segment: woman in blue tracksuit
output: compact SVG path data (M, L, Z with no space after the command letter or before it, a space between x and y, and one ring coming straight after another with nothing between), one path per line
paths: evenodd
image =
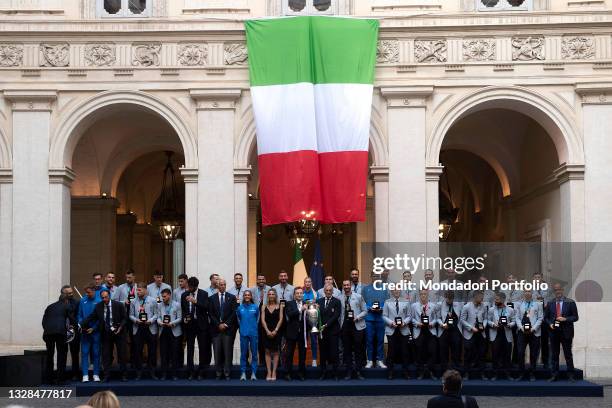
M247 357L249 349L251 355L250 359L251 365L251 380L256 380L257 363L258 359L257 355L258 349L258 333L259 307L253 301L251 290L245 290L243 293L243 299L237 310L237 315L239 324L241 357L240 361L241 373L240 381L246 381Z

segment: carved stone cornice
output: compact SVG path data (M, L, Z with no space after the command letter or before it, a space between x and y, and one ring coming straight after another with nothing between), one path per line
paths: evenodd
M438 182L442 173L443 173L444 166L439 165L441 166L427 166L425 172L426 181Z
M370 169L370 175L372 179L375 183L378 182L388 182L389 178L389 167L387 166L371 166Z
M612 104L612 82L602 82L598 83L580 83L575 86L575 91L582 97L582 104Z
M13 111L51 111L53 103L57 98L57 92L54 90L5 90L3 93L5 99L10 102Z
M72 183L76 177L76 173L70 168L67 167L62 169L60 168L53 169L49 169L49 184L62 184L66 186L70 187Z
M245 168L234 168L234 182L237 183L246 183L250 180L251 174L251 169L252 168L249 167Z
M560 185L570 180L584 180L584 176L585 166L581 164L570 164L564 163L553 171L553 175L557 180Z
M179 170L183 178L184 183L197 183L198 181L198 169L196 168L189 168L181 167Z
M190 95L196 103L196 110L231 110L235 109L235 103L241 95L242 90L238 88L201 88L199 89L194 89L190 90Z
M0 184L11 184L13 180L12 171L12 169L8 168L0 168Z
M422 85L424 86L384 86L380 87L380 93L387 101L387 106L397 108L422 107L426 106L426 99L433 94L434 86Z

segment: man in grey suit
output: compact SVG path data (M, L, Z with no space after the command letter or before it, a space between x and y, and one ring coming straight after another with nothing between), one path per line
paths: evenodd
M176 373L178 366L178 358L179 342L182 338L182 328L181 324L182 318L182 313L180 304L171 300L172 293L168 288L162 290L162 303L159 304L159 308L157 322L161 332L159 337L160 347L160 354L162 375L161 379L165 380L170 372L172 379L177 381Z
M285 301L289 301L293 300L293 295L294 287L288 283L288 275L285 270L281 270L278 277L279 283L272 287L276 290L279 303L283 303Z
M400 291L400 297L411 305L418 301L418 290L414 289L414 290L405 289ZM409 271L404 271L402 275L402 280L405 281L405 284L408 285L408 283L412 281L412 273Z
M506 295L506 302L507 306L515 310L516 305L523 300L523 291L517 289L505 290L504 292ZM516 347L517 343L517 326L515 325L512 329L513 341L514 347L512 348L511 359L512 364L518 364L518 348ZM513 274L509 274L506 279L506 282L512 284L516 282L516 278Z
M343 357L346 370L345 380L350 380L353 372L358 379L363 380L364 378L360 371L365 359L363 346L364 342L366 325L365 320L367 313L367 306L361 295L357 294L352 291L352 282L348 280L343 280L343 293L340 297L341 307L340 321L341 333L341 338L343 345Z
M154 281L147 286L147 295L155 299L158 304L161 303L161 291L166 288L172 290L171 286L164 282L163 281L163 277L164 279L163 273L159 271L155 271L153 275Z
M360 279L360 274L359 269L355 268L353 268L350 272L351 289L353 293L360 294L361 296L361 290L363 285L361 284Z
M327 286L332 286L333 292L332 296L340 300L342 300L342 292L336 287L334 279L332 275L327 275L324 279L324 283L323 288L320 288L317 292L317 298L325 297L324 288Z
M460 322L464 339L464 363L465 369L464 376L464 380L468 380L471 369L476 371L477 378L484 379L483 371L484 365L484 359L487 345L485 336L486 322L486 309L483 303L483 291L474 291L472 301L463 306L460 317Z
M253 303L254 303L260 306L263 305L267 305L267 295L266 295L268 291L271 287L266 283L266 277L263 275L257 275L256 280L256 285L249 289L253 296Z
M515 310L515 321L518 328L517 340L519 368L523 379L529 378L530 381L535 381L535 376L533 371L537 363L540 345L541 327L543 320L543 311L541 303L533 299L532 291L524 290L524 300L518 304ZM525 352L528 345L530 352L530 362L528 371L525 368Z
M409 379L409 375L408 368L410 363L409 358L410 357L408 345L410 330L409 325L412 319L412 309L410 303L400 297L400 290L395 289L390 291L391 297L383 306L383 320L385 324L385 333L387 337L388 348L387 357L387 375L388 379L393 379L394 364L401 362L404 378Z
M440 355L440 360L442 371L449 369L459 370L460 368L462 334L459 319L463 305L463 303L456 301L454 297L457 291L445 291L444 301L440 302L437 324Z
M428 378L437 379L433 372L433 368L436 356L437 344L436 328L435 323L437 319L437 305L429 300L429 290L420 290L419 295L419 302L412 304L411 316L413 325L413 335L417 350L417 371L419 371L418 379Z
M157 319L158 306L155 300L151 297L147 295L147 290L144 283L139 283L137 290L137 298L131 302L129 317L133 324L133 333L135 344L135 367L137 371L136 381L142 379L142 354L144 350L144 345L147 344L148 363L151 379L158 379L155 374L156 358L156 343L158 330Z
M495 381L500 373L503 372L507 379L512 379L509 372L512 346L513 344L512 330L516 324L514 316L514 310L505 304L506 295L502 292L498 292L495 297L495 306L489 309L489 313L487 319L487 325L489 328L489 337L492 347L493 368L494 372L491 380Z

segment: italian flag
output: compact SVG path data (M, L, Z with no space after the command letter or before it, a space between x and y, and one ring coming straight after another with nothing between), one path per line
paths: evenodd
M262 220L263 226L291 222L306 218L313 218L325 223L355 222L365 220L366 191L368 168L368 143L378 28L378 20L316 16L255 20L245 22L248 51L252 103L256 122Z
M304 279L308 276L306 270L305 264L303 260L302 252L298 244L295 245L294 257L293 280L293 286L303 286Z

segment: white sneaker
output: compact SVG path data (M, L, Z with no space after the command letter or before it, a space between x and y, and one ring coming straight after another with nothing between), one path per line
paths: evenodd
M96 382L100 382L100 378L99 375L93 375L93 381Z
M317 367L317 362L318 361L314 360L312 362L312 367Z
M82 381L84 383L89 382L89 376L87 375L85 376L83 376Z
M381 361L377 361L377 367L385 369L388 367Z
M256 374L254 373L252 373L250 379L250 380L254 381L257 380Z
M246 381L246 373L242 373L240 377L240 381Z
M365 366L365 368L372 368L373 364L372 361L368 360Z

